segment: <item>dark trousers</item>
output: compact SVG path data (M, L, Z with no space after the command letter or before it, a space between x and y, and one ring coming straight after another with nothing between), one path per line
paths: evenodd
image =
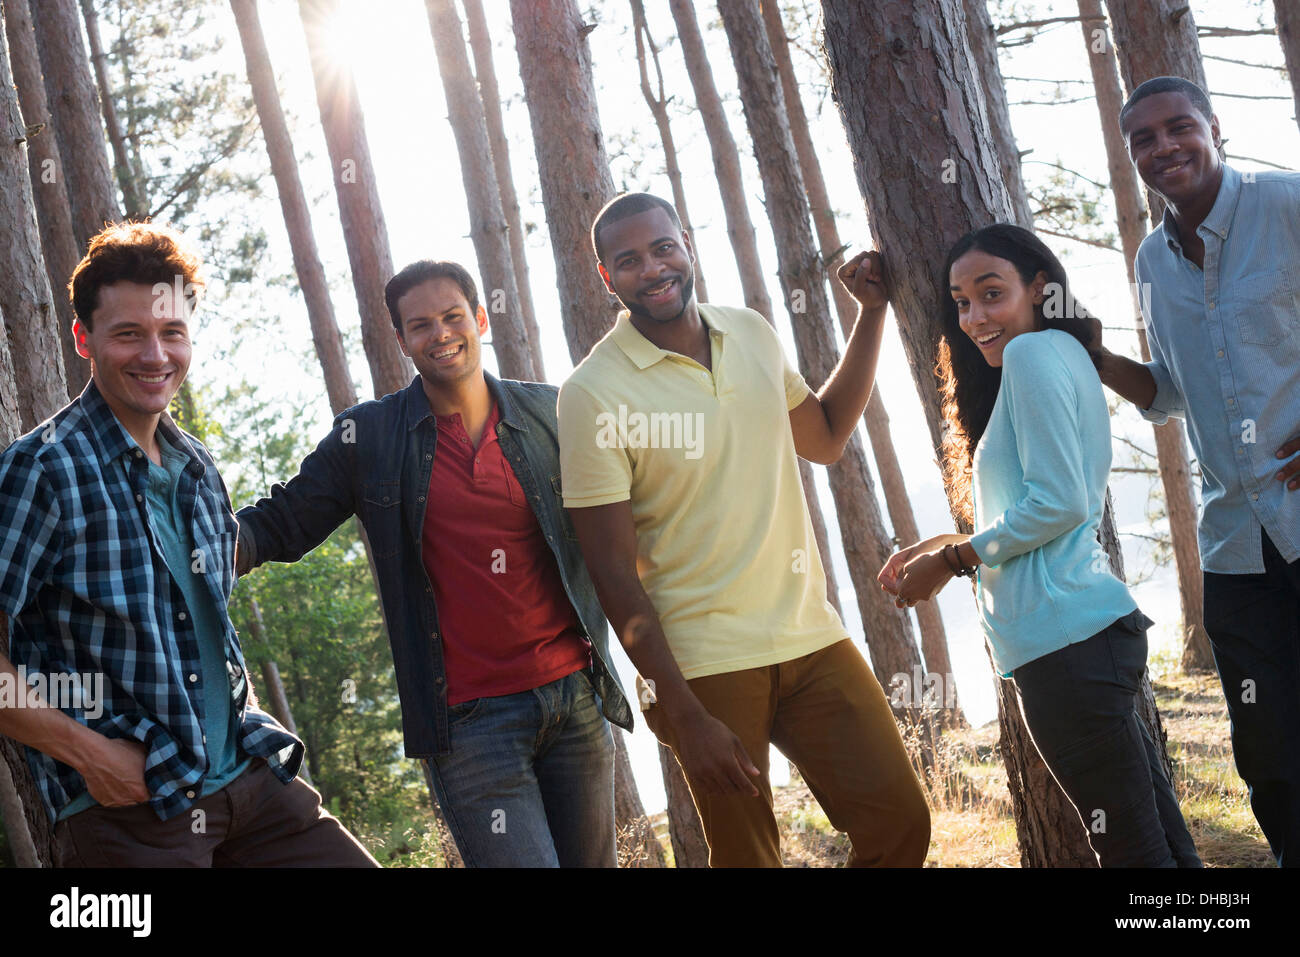
M1013 676L1027 728L1046 765L1079 814L1101 867L1201 867L1200 862L1157 749L1135 709L1147 655L1146 627L1151 623L1137 610L1089 638L1043 656L1015 669Z
M377 862L340 823L321 807L320 794L300 779L284 785L271 771L263 759L255 759L247 770L223 789L196 801L191 810L161 822L148 804L109 808L95 805L56 824L55 841L59 867L378 867Z
M1248 786L1252 809L1280 867L1300 867L1300 561L1286 563L1265 533L1262 546L1265 571L1261 574L1232 574L1204 573L1204 619L1229 712L1234 759L1238 772Z

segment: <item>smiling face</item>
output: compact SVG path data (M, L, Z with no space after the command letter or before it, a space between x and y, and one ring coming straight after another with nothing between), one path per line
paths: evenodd
M1003 353L1007 344L1018 335L1036 330L1038 324L1035 305L1042 302L1047 281L1047 273L1040 271L1029 284L1025 283L1013 263L977 249L971 249L953 263L949 274L950 292L955 303L961 329L975 343L990 366L1001 367Z
M172 286L163 286L165 292L157 295L150 284L123 281L100 287L89 330L79 321L73 325L78 353L92 362L92 378L106 403L128 430L155 420L165 410L187 374L192 355L184 298L172 295Z
M481 304L476 311L472 310L460 286L451 278L436 278L413 287L396 302L402 325L398 338L402 352L412 360L423 379L434 387L450 385L481 372L481 337L488 329L487 315Z
M665 210L655 208L615 221L601 228L600 238L603 260L597 267L608 288L619 299L632 315L658 323L672 322L682 316L694 299L693 254L688 236L675 226Z
M1124 121L1123 130L1130 157L1145 184L1176 208L1213 198L1217 193L1223 166L1218 153L1220 134L1217 118L1206 119L1184 93L1165 92L1147 96L1135 103Z

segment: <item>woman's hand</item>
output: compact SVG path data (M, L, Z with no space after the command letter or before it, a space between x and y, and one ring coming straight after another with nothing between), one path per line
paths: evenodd
M896 602L901 608L904 603L910 607L919 601L930 600L955 576L940 548L928 551L919 551L904 566L896 588Z
M931 550L933 539L915 543L893 554L879 572L877 578L883 590L896 596L904 567L919 552Z

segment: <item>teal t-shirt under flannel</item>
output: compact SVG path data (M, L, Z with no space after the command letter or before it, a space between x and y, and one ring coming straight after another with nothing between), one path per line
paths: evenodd
M238 758L230 680L223 651L223 622L217 609L193 564L197 559L177 492L180 474L189 461L187 456L167 443L159 433L162 466L149 461L146 497L153 530L171 576L183 595L186 608L191 615L199 648L204 696L203 736L210 764L199 796L205 797L225 787L248 767L250 760ZM61 821L94 805L96 801L86 791L66 806L58 816Z

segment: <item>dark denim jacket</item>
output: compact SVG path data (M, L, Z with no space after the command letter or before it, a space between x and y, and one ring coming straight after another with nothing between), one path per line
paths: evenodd
M436 423L418 375L408 388L339 413L332 430L302 462L298 476L272 488L269 496L239 511L239 547L255 566L268 561L293 562L317 546L351 515L359 516L371 546L395 666L407 757L421 758L450 751L443 650L433 593L422 559L421 538L437 438ZM632 728L632 712L609 663L607 625L561 497L555 386L540 383L500 380L484 373L500 412L497 434L501 448L529 501L557 561L566 592L592 644L594 684L606 718L627 730Z

